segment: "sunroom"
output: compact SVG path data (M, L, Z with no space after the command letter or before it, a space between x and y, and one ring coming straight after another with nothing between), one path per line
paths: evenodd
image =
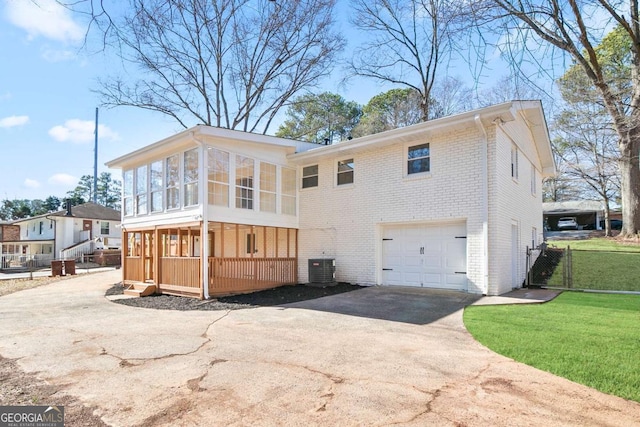
M123 169L123 208L122 231L126 246L123 255L123 283L130 285L141 284L154 287L155 292L207 298L213 296L254 291L297 282L298 225L297 208L296 167L288 162L286 155L316 146L272 137L203 126L199 126L109 162L108 166Z

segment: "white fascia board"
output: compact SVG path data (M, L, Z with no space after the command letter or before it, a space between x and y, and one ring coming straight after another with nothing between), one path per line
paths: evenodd
M211 139L223 139L229 141L236 141L246 143L254 143L264 145L269 145L285 149L290 153L294 153L297 148L304 150L308 148L297 141L266 135L251 133L202 125L198 125L159 141L107 162L106 166L110 168L118 168L122 169L128 165L139 163L147 158L167 153L180 151L180 148L185 148L190 145L197 146L193 137L196 136L205 137L208 141Z
M305 152L288 155L288 159L301 164L321 157L334 155L339 153L357 151L374 146L382 146L399 142L411 140L420 135L425 135L450 129L464 123L475 126L474 120L478 115L483 122L489 123L498 118L505 122L515 120L512 110L515 102L509 102L441 118L409 126L362 137L328 146L322 146Z

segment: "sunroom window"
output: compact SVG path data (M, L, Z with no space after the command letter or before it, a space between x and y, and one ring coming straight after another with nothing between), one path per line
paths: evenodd
M193 149L184 153L184 205L189 206L198 205L198 149Z
M136 208L135 210L137 215L142 215L147 214L147 165L143 165L136 169L136 186L135 184L136 192Z
M123 173L123 200L124 216L129 216L133 215L133 170L125 170Z
M167 158L165 163L166 191L166 209L175 209L180 207L180 166L179 155L177 154Z
M236 208L247 209L253 209L253 191L254 186L253 182L254 178L254 160L250 158L239 155L236 155Z
M260 164L260 210L264 212L276 212L276 166L273 164L262 162Z
M151 201L151 212L161 212L163 209L163 161L162 160L151 163L150 168L150 179Z
M209 204L219 206L229 207L229 153L212 148L208 148L208 196Z

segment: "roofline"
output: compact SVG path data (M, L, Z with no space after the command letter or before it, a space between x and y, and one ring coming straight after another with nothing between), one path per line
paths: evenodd
M428 132L444 129L462 123L473 123L477 117L486 125L498 118L505 122L515 120L517 111L532 109L537 110L541 117L544 125L544 129L536 133L537 138L534 142L538 148L546 151L547 165L543 164L543 176L555 173L555 164L551 150L551 145L542 107L540 100L515 100L432 120L414 125L370 135L328 146L324 146L300 153L292 154L288 156L290 160L301 163L345 151L362 149L379 143L392 137L397 140ZM539 137L545 140L541 143L536 143Z
M183 131L124 155L107 162L105 165L110 168L117 168L124 164L144 155L153 152L177 141L185 140L189 137L203 136L206 137L215 137L239 141L273 145L295 149L297 145L297 141L267 135L229 129L204 125L197 125Z

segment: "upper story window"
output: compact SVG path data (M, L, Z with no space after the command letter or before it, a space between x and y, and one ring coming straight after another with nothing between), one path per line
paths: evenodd
M124 216L128 216L133 215L133 170L125 170L123 173L123 200Z
M41 221L39 223L39 234L43 234L44 227L44 223L45 222Z
M212 148L208 148L208 203L213 205L229 207L229 153Z
M239 155L236 155L236 197L235 195L236 203L236 208L249 209L253 209L254 167L254 160L250 158Z
M412 174L430 172L430 147L429 143L422 144L408 147L407 156L407 174Z
M518 180L519 171L518 170L518 150L517 146L513 145L512 144L511 151L511 175L514 180Z
M109 235L110 231L110 223L107 221L101 221L101 226L100 231L102 235Z
M536 170L534 165L532 163L531 168L531 194L535 196L537 191L537 175Z
M135 187L136 191L135 208L135 212L137 215L146 214L147 212L147 165L144 165L137 168L136 171L135 181L136 183Z
M193 149L184 153L184 206L198 205L198 149Z
M163 211L163 195L164 191L163 178L163 161L159 160L150 164L150 187L151 195L150 199L151 205L151 212L159 212Z
M352 158L346 160L338 161L337 180L337 185L353 184L354 180L354 159Z
M289 215L296 215L296 170L286 168L282 168L281 173L282 177L281 188L281 213Z
M264 162L260 162L260 211L276 213L276 165Z
M177 154L167 158L165 162L166 208L169 209L175 209L180 207L180 168L179 155Z
M303 168L302 188L309 188L318 186L318 165L308 166Z

